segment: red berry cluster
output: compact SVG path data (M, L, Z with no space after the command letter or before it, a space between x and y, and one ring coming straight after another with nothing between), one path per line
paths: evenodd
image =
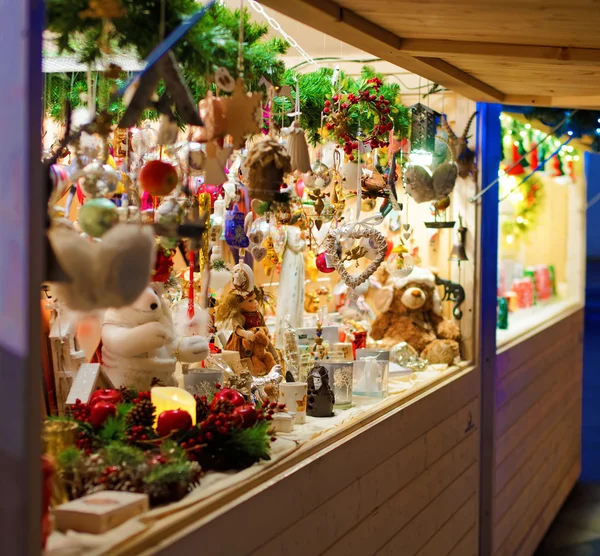
M106 466L101 473L97 480L98 484L105 484L110 481L116 479L121 470L118 466Z
M127 441L134 444L140 442L144 443L145 442L153 440L157 438L155 431L151 427L147 427L138 425L130 427L126 435Z
M149 391L145 391L141 392L138 392L138 396L133 401L134 404L136 404L143 400L151 400L151 392Z
M76 448L82 451L87 455L92 454L92 439L88 433L84 431L78 431L75 443Z
M73 419L82 423L90 423L90 407L88 404L82 403L80 399L76 399L75 403L70 408L70 412Z
M367 80L367 87L357 94L349 93L344 101L338 94L332 96L333 103L340 103L337 113L332 114L332 103L329 99L325 101L324 114L331 114L325 128L332 131L338 127L340 116L347 119L349 109L360 102L365 103L379 115L379 121L374 127L370 135L363 141L373 148L389 146L389 141L380 138L393 129L393 123L389 116L390 110L390 101L386 99L379 92L382 82L379 78L375 77ZM344 151L351 162L355 159L353 153L358 147L358 140L350 135L346 128L342 125L342 129L338 129L338 138L344 145Z

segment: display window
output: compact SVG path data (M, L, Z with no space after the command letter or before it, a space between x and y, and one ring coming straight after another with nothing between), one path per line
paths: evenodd
M476 133L475 103L397 69L342 60L296 64L287 44L250 10L240 29L240 12L218 3L205 14L166 3L162 31L139 35L134 28L149 28L149 17L117 2L94 8L76 24L50 12L44 100L45 167L51 188L48 206L49 273L41 304L48 317L46 340L50 353L44 368L47 414L42 433L45 449L45 530L51 555L85 548L95 554L117 549L153 528L174 528L178 518L199 507L211 511L285 469L294 454L316 452L459 373L474 368L477 324L478 206L470 200L477 190ZM199 18L180 44L167 42L184 15ZM546 262L564 296L567 257ZM160 57L148 56L157 43L165 47ZM541 261L525 261L522 274ZM127 14L128 27L114 23ZM311 40L322 43L323 35L313 33ZM502 261L517 256L505 249Z
M497 329L497 346L502 347L522 337L583 304L584 275L585 185L583 155L588 147L570 136L558 137L536 120L529 121L522 115L514 113L501 113L503 158L499 174L498 324Z

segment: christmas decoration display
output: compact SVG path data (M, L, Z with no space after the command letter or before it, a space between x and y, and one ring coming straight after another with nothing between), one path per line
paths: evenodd
M455 225L450 206L458 173L474 173L466 129L461 138L447 130L449 150L431 166L410 156L424 150L435 155L437 115L420 104L409 111L400 103L400 86L365 66L357 79L327 68L300 74L284 69L279 57L288 47L280 39L266 39L267 25L251 23L245 10L232 11L219 4L205 11L192 0L148 0L140 10L125 0L104 3L77 0L61 18L65 0L50 0L48 26L60 50L74 53L91 68L84 82L76 75L48 76L46 108L65 128L45 162L48 191L49 284L57 296L57 316L78 322L77 347L61 348L68 357L93 357L93 376L108 376L114 387L71 391L68 414L48 421L71 427L74 438L54 443L56 478L70 499L103 500L113 492L139 494L153 506L181 500L192 489L203 488L202 474L243 469L270 458L270 442L280 433L306 441L316 418L338 417L320 426L333 426L356 401L353 396L383 397L388 394L391 346L405 373L455 364L460 355L458 322L465 291L417 266L424 233L409 223L408 204L394 185L401 179L413 200L432 203L436 227ZM136 55L143 69L133 78L116 66L96 72L112 54ZM465 262L463 220L450 259ZM538 288L546 291L549 277L540 271L533 277ZM432 248L425 260L452 268ZM76 362L73 373L83 380L92 372ZM455 305L446 308L453 320L442 317L442 302ZM94 531L106 530L101 517ZM441 301L435 286L445 288Z

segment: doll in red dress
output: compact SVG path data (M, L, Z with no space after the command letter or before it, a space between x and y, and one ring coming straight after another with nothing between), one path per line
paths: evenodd
M233 288L225 297L219 300L216 312L216 321L219 326L233 329L224 349L239 352L242 359L250 358L254 355L253 343L256 339L258 334L263 333L269 340L266 349L273 357L276 363L278 359L278 355L270 339L270 335L263 315L259 308L264 299L264 294L254 286L254 278L253 273L249 266L244 264L238 264L233 272L232 282Z

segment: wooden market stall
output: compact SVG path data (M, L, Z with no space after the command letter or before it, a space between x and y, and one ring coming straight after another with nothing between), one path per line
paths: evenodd
M48 555L58 556L77 547L91 554L196 553L199 543L207 554L241 554L370 553L377 550L391 554L476 554L479 540L480 408L480 369L478 355L480 239L479 206L467 200L477 192L477 184L470 178L458 180L447 217L453 222L460 218L465 227L465 256L458 265L450 254L456 242L456 230L428 228L423 223L433 218L428 202L418 205L401 194L408 205L416 255L424 266L434 267L439 276L461 284L467 296L460 307L461 363L390 379L390 397L364 402L355 397L355 408L338 412L329 425L311 422L304 436L278 436L270 462L263 462L238 473L208 473L193 492L179 502L151 511L95 539L75 534L50 539ZM467 127L476 103L447 89L424 100L419 91L433 84L421 85L421 78L402 71L402 78L411 82L420 93L403 94L401 100L406 105L421 101L446 114L450 125L458 134ZM468 144L475 146L481 131L473 126ZM443 301L444 315L452 316L453 302ZM257 280L269 286L261 271L256 271ZM356 57L362 59L365 53L358 51ZM373 208L365 210L365 216L372 214Z
M265 0L267 5L333 34L376 54L478 101L518 105L597 109L600 105L597 93L600 42L593 30L599 23L600 16L592 1L584 0L567 5L553 2L502 4L491 2L421 2L293 1ZM495 282L482 285L482 413L481 530L480 554L532 554L579 475L582 350L582 288L584 281L584 207L579 196L578 206L573 207L570 237L573 249L567 265L576 275L573 303L566 305L563 311L501 346L496 355L495 312L495 296L496 259L492 256L482 264L482 280ZM499 116L499 109L491 117L487 110L485 151L482 187L497 178L499 129L493 120ZM498 244L497 217L498 188L493 186L482 200L484 219L482 242L486 253L495 252Z
M404 394L394 395L367 412L288 450L271 464L212 489L213 496L178 505L135 521L130 535L109 542L110 547L89 543L86 554L197 553L199 545L206 554L367 553L454 555L531 553L578 476L579 444L581 313L578 305L526 334L519 342L507 342L496 359L496 335L485 318L495 320L496 257L481 257L482 249L496 253L498 230L486 230L482 213L498 212L493 193L477 204L467 201L488 182L482 177L479 185L467 180L456 190L452 215L462 214L469 225L466 246L469 260L461 277L451 265L443 269L462 281L468 294L461 329L464 364L448 369ZM463 129L477 101L581 107L600 107L596 68L600 63L592 2L583 0L568 8L548 7L544 33L518 33L524 18L539 19L539 7L514 8L464 1L459 11L454 3L325 1L319 0L266 0L263 4L467 97L457 99L449 121L454 128ZM40 382L36 361L25 362L26 345L16 356L2 350L3 359L30 368L29 380L19 390L35 389ZM15 440L16 456L9 466L15 468L33 452L29 429L21 432L29 447ZM509 483L524 468L532 479L528 484ZM29 272L34 289L42 274L36 262ZM481 144L488 129L480 121L477 135ZM439 250L447 253L452 241L448 234ZM22 520L32 530L37 514ZM28 413L21 421L31 424L35 419ZM22 481L31 491L38 483ZM17 553L35 552L20 545ZM38 334L35 326L29 324L32 338ZM492 444L481 443L481 432Z

